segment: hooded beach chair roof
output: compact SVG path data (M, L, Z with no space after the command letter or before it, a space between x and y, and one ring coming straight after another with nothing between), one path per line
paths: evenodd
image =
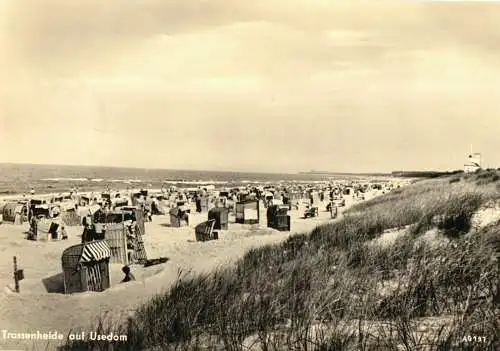
M125 197L120 197L118 198L112 198L111 203L112 201L112 205L116 206L120 205L118 206L124 205L128 205L129 201L129 199Z
M18 204L15 208L15 213L17 214L21 214L23 210L24 205L20 204Z
M66 211L72 209L74 209L76 204L74 201L65 201L59 204L58 205L62 211Z
M169 214L174 216L178 216L180 211L179 208L175 207L177 208L173 208L169 210Z
M95 241L84 244L80 260L80 262L88 262L99 261L111 257L111 251L107 242L105 241Z
M92 215L98 210L102 207L99 205L91 205L89 206L82 206L78 208L77 213L78 215L82 217Z
M93 205L88 206L88 213L93 214L97 212L97 211L101 209L101 206L97 204Z
M95 262L103 260L111 257L111 252L110 248L108 244L104 239L99 241L93 241L86 243L71 246L64 250L62 256L62 260L63 268L76 267L80 263L84 263Z

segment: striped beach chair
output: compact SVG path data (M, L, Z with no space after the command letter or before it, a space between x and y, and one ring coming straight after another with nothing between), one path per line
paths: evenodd
M88 291L103 291L110 287L109 263L111 252L110 248L106 241L102 240L75 245L68 248L62 253L62 266L64 274L64 290L66 294Z

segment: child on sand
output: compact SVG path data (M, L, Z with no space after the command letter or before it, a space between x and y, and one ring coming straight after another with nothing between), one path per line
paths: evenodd
M67 231L66 231L64 226L61 227L62 240L64 240L68 239Z
M125 275L124 280L123 278L122 283L128 282L130 281L134 281L135 279L135 278L131 272L130 267L126 265L122 269L122 271Z

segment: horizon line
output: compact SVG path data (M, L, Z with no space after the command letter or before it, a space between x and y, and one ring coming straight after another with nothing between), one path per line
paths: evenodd
M272 174L298 174L303 171L281 171L283 172L275 171L248 171L244 170L212 169L195 169L175 168L171 168L135 166L113 165L80 164L51 163L20 162L0 162L0 166L3 165L16 165L39 166L53 166L76 167L84 167L107 168L120 168L124 169L145 170L154 170L175 171L214 172L239 173L249 173Z
M150 167L128 166L109 165L109 166L90 164L74 164L52 163L15 162L0 162L0 165L13 165L36 166L52 166L75 167L85 167L125 169L142 170L180 171L197 172L209 172L213 173L217 172L234 173L272 174L303 175L309 174L316 175L391 175L398 172L443 172L458 171L456 170L404 170L398 169L390 171L367 171L363 172L341 171L310 170L306 171L250 171L246 170L208 169L192 169L172 168Z

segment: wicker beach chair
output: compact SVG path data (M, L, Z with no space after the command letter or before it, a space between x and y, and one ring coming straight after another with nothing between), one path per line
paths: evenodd
M313 207L306 209L304 212L304 218L315 217L317 216L319 211L318 212L318 207Z
M89 242L72 246L64 250L61 259L64 278L64 292L68 294L87 291L103 291L110 287L109 263L111 252L106 240L98 241Z
M133 256L130 261L134 263L144 264L148 260L147 255L141 233L139 231L135 231L134 249Z
M213 219L206 221L199 224L195 227L195 233L196 241L202 241L217 240L218 238L218 232L214 232L215 221L216 220Z
M189 214L185 208L181 207L175 207L169 211L170 219L170 223L171 227L176 227L188 226L189 224Z

